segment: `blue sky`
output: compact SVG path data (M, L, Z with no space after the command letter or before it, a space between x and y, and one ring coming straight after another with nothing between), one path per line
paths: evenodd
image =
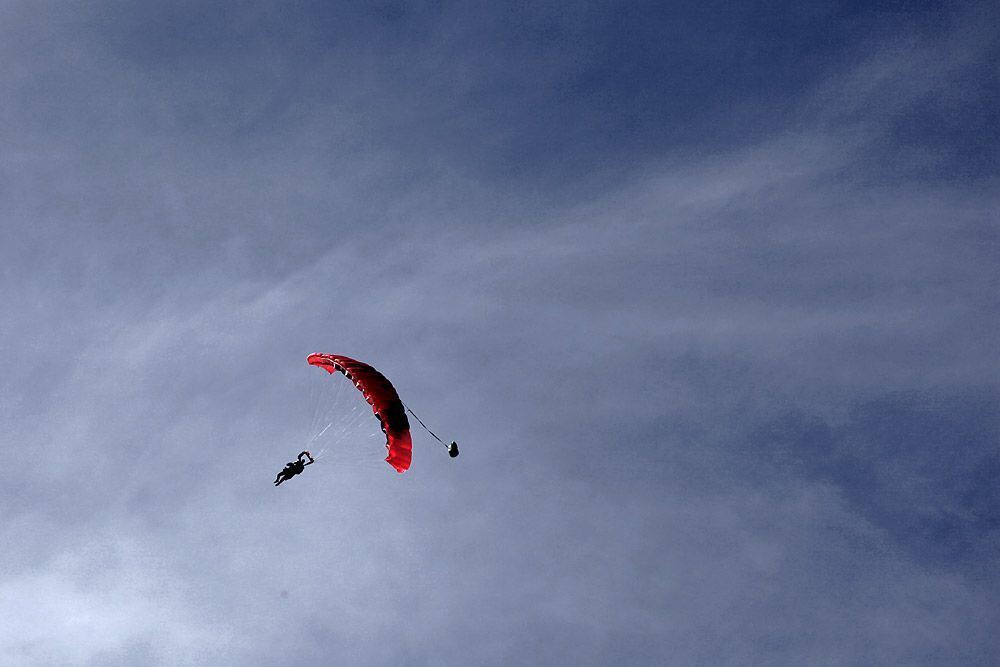
M29 665L326 664L989 664L997 653L1000 436L998 165L998 12L986 3L578 3L89 3L84 7L9 1L0 7L0 299L0 433L7 483L0 495L0 662ZM366 426L323 444L333 453L286 486L270 487L275 472L307 444L315 379L304 357L314 351L348 354L379 367L432 428L464 446L457 460L416 431L413 468L405 474L348 460L368 442Z

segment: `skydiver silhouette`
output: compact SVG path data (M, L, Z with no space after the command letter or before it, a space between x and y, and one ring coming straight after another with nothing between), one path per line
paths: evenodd
M305 466L310 465L315 462L308 451L303 451L298 455L297 460L286 464L283 470L279 472L273 485L277 486L297 475L303 472ZM303 462L303 456L308 458L308 462Z

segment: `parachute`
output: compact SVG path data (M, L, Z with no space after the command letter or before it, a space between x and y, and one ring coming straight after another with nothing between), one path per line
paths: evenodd
M365 399L372 407L374 414L380 421L382 430L386 436L386 447L388 454L385 460L399 473L403 473L410 467L412 456L412 443L406 409L393 386L388 379L371 366L345 356L321 353L315 353L307 356L307 363L322 368L331 374L335 372L343 373L362 393Z

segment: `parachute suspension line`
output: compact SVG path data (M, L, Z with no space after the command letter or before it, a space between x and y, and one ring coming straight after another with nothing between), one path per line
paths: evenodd
M310 405L304 416L312 419L303 423L309 430L301 435L301 449L309 451L315 462L324 464L323 467L352 468L380 468L385 466L385 454L379 455L378 439L386 443L386 435L379 427L379 421L373 418L369 405L357 395L358 387L338 373L332 375L327 372L319 373L310 369L307 388Z
M310 443L314 442L324 435L324 433L334 425L332 421L326 425L321 431L309 439Z
M453 441L451 444L446 443L425 425L418 415L411 410L406 404L400 401L404 407L419 423L430 435L447 449L451 457L455 457L458 456L458 450L457 443Z

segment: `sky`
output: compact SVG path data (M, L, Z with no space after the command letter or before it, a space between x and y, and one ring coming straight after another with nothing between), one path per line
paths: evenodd
M44 2L0 2L0 382L0 663L15 665L988 665L1000 654L1000 353L1000 75L1000 11L981 2L634 2L626 3ZM350 355L378 367L433 430L462 447L456 460L414 424L414 464L405 474L350 458L383 457L374 418L338 439L309 440L319 378L304 358L315 351ZM333 453L277 489L272 477L307 444Z

